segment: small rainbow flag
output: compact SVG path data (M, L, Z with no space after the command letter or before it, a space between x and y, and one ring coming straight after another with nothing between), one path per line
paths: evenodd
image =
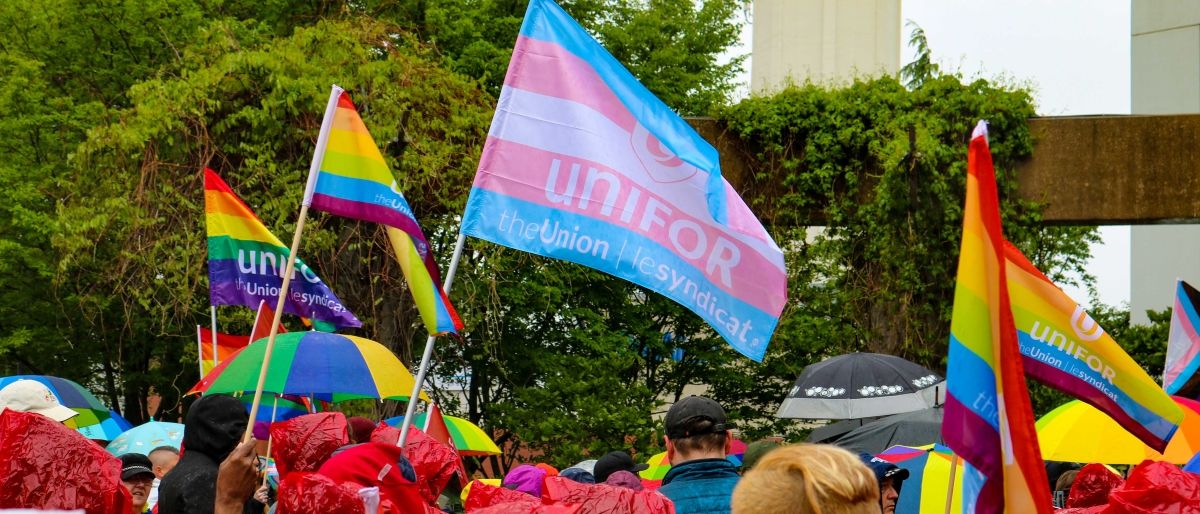
M388 227L387 233L423 321L429 334L458 333L463 327L458 315L441 287L438 269L425 236L403 194L399 191L392 173L347 93L338 86L333 86L313 159L321 164L309 175L304 202L313 208L341 216L383 224Z
M986 124L981 121L974 131L969 145L967 185L961 248L952 318L947 379L948 387L942 433L945 444L965 460L964 475L963 512L994 513L1049 514L1052 510L1045 471L1040 455L1033 414L1025 382L1016 330L1009 302L998 194L987 138Z
M199 357L201 365L202 376L207 374L220 362L226 361L251 342L249 336L234 335L217 332L216 337L216 354L214 359L213 334L211 330L197 325L197 332L199 344Z
M1167 393L1194 399L1200 392L1200 376L1197 372L1200 368L1200 315L1197 310L1200 303L1200 292L1184 281L1177 279L1177 290L1171 320L1163 382L1164 387Z
M290 250L270 232L255 214L213 170L205 168L205 203L210 286L210 298L212 305L240 305L256 309L264 300L270 305L276 305ZM340 327L360 327L361 323L306 264L297 259L295 276L283 310L290 314L325 321Z
M1184 417L1182 409L1080 306L1036 268L1017 248L1006 241L1004 249L1007 262L1006 270L1013 313L1025 369L1032 378L1096 407L1152 448L1162 453Z

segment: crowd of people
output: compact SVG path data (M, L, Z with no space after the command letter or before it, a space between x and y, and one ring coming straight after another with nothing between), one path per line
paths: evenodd
M693 513L743 512L856 513L891 512L906 472L886 462L825 445L783 445L767 441L752 443L740 468L727 458L734 438L724 410L716 401L694 395L674 404L664 418L666 455L671 467L657 488L648 488L638 474L647 467L620 450L560 471L546 464L524 464L511 469L492 493L487 484L468 482L457 455L434 463L419 445L435 445L431 438L417 438L402 451L396 446L399 430L361 418L346 418L339 413L315 414L268 426L264 422L253 428L258 439L272 438L273 447L268 450L261 440L242 441L249 420L243 401L229 396L211 394L196 401L186 413L182 448L158 447L145 454L128 453L119 457L119 482L128 497L126 512L161 514L307 512L297 497L354 496L352 505L378 503L382 512L411 512L414 505L431 513L465 508L476 510L512 505L516 494L539 503L568 489L579 498L621 497L635 511ZM60 405L43 384L22 379L0 391L0 416L45 416L47 423L62 423L76 413ZM264 480L263 465L269 451L279 471L278 482ZM25 484L51 498L51 489L69 484ZM478 491L458 497L464 486Z
M467 479L463 462L454 449L412 427L404 449L397 446L400 430L362 418L348 418L337 412L309 414L285 422L255 424L254 437L243 441L249 420L244 403L235 397L213 394L196 400L186 414L182 448L164 446L115 458L77 432L61 425L77 413L60 405L51 392L39 382L18 381L0 390L0 477L7 481L0 491L0 507L79 509L91 514L171 514L326 513L339 512L438 514L444 512L503 513L574 512L669 514L735 513L868 514L894 512L910 472L884 459L828 445L758 441L748 445L740 468L728 458L734 437L723 407L709 398L690 396L674 404L663 419L668 472L653 488L637 475L647 467L621 450L560 470L543 463L522 464L508 471L497 486ZM1050 490L1070 491L1070 501L1057 504L1076 509L1094 508L1119 497L1124 480L1110 468L1096 464L1078 470L1068 467L1049 469ZM1168 464L1163 467L1145 466L1137 487L1183 472ZM1177 495L1200 494L1200 481L1175 481L1186 489L1169 491ZM265 462L273 462L278 474L273 481L264 473Z

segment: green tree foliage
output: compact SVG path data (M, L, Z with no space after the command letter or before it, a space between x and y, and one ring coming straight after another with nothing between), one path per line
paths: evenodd
M201 167L215 168L283 241L289 238L330 83L348 89L445 267L526 2L522 0L380 0L323 2L160 0L90 2L14 0L0 3L0 20L15 31L0 47L0 143L8 158L0 166L0 359L7 371L55 374L85 382L137 423L148 415L147 395L162 395L159 417L179 415L182 395L196 380L194 325L208 323ZM826 356L858 349L890 350L941 370L959 234L967 133L977 117L990 119L1002 184L1007 234L1053 279L1079 276L1090 228L1042 228L1034 205L1014 201L1011 165L1033 151L1024 120L1033 114L1027 93L1015 89L933 73L911 90L890 77L832 90L809 86L726 106L741 60L721 58L739 33L742 0L573 0L563 5L669 106L686 115L717 113L727 128L749 141L748 154L760 160L742 191L787 253L790 302L765 363L758 365L738 356L696 316L660 296L596 271L470 240L451 296L468 326L462 341L441 340L433 372L444 381L463 375L464 397L433 390L449 411L477 421L507 444L509 462L527 449L560 466L614 449L654 452L662 429L649 414L693 384L709 384L751 437L786 429L770 415L801 367ZM355 333L386 343L407 363L414 363L426 336L379 227L316 213L300 254L366 324ZM231 333L249 330L250 309L223 306L220 324ZM398 405L377 407L380 415L396 415Z

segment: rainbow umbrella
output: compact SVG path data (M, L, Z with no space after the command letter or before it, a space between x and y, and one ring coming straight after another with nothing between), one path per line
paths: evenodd
M286 421L296 417L314 412L323 412L329 410L329 403L318 400L315 401L294 396L263 395L260 406L259 421L270 421L274 412L274 422ZM240 396L248 412L252 408L253 393ZM311 402L314 406L311 412L307 402Z
M86 426L97 425L110 417L110 410L89 391L79 384L73 381L59 377L35 375L17 375L0 378L0 389L21 379L32 380L41 383L46 386L62 405L76 411L78 415L68 420L64 424L69 427L75 429Z
M1095 462L1109 464L1138 464L1147 459L1175 464L1184 464L1200 450L1200 403L1173 395L1174 400L1183 407L1184 419L1162 454L1153 450L1123 428L1114 420L1088 404L1075 400L1060 406L1044 416L1035 423L1043 459L1073 462Z
M315 399L332 402L368 398L408 400L414 383L413 377L395 355L381 344L367 339L347 335L310 331L281 334L276 339L264 387L264 393L305 396ZM264 338L252 343L213 369L190 393L215 394L246 394L255 391L268 340ZM260 406L259 416L263 416L262 405L271 406L265 399ZM423 391L420 398L428 400Z
M910 477L903 482L895 512L899 514L918 514L924 512L943 512L946 504L950 472L954 455L947 447L940 445L929 445L918 447L911 447L896 445L875 456L909 471ZM955 476L951 512L961 512L963 461L959 460Z
M501 455L501 451L482 429L468 420L450 415L443 415L448 430L459 454L463 456L473 456L480 457L494 455ZM426 414L425 412L415 414L413 425L417 427L424 427ZM397 416L383 421L387 424L398 428L402 423L404 416Z
M130 429L113 439L106 447L106 451L118 457L127 453L137 453L146 455L154 449L161 446L171 446L179 450L182 444L184 429L184 425L179 423L151 421Z
M132 428L132 424L114 411L110 410L109 417L98 424L92 425L75 427L75 429L89 439L101 441L111 441L118 437L119 435ZM66 420L69 422L73 420Z

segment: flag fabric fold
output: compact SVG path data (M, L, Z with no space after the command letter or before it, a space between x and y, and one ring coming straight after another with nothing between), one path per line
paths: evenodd
M333 86L314 160L320 163L309 176L304 201L313 208L340 216L382 224L388 226L387 235L429 335L461 332L463 324L442 288L439 271L426 238L403 194L399 190L391 171L348 94L339 87Z
M1173 306L1163 379L1163 385L1167 393L1194 399L1200 394L1200 376L1197 372L1200 368L1200 315L1197 308L1200 303L1200 292L1183 280L1177 280L1176 294Z
M967 187L964 211L963 232L952 316L947 380L948 390L942 433L945 443L964 460L963 513L1048 513L1052 511L1045 472L1038 447L1034 418L1026 387L1019 345L1009 300L997 186L987 139L986 124L981 121L974 131L969 145Z
M1088 314L1085 310L1045 276L1014 246L1006 241L1004 245L1008 289L1025 370L1032 377L1049 386L1088 403L1109 416L1148 446L1162 453L1185 415L1180 407Z
M782 252L740 197L721 176L718 153L683 120L642 85L552 0L531 0L523 21L463 218L463 234L528 252L589 266L662 294L700 315L740 353L761 361L786 301L786 276Z
M276 302L290 251L281 241L272 234L255 214L214 171L205 168L205 202L210 290L210 300L213 305L238 305L254 308L258 307L261 301ZM359 327L361 323L306 264L297 258L295 274L283 308L286 313L328 322L340 327Z

